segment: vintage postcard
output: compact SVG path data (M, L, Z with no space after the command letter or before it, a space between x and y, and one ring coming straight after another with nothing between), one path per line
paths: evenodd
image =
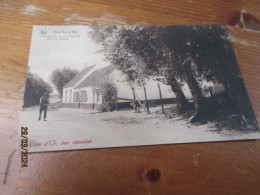
M257 121L248 96L226 27L222 25L162 25L118 26L34 26L32 35L27 77L24 95L24 102L21 121L21 139L25 140L29 152L31 152L133 146L180 143L252 139L260 139L260 133Z

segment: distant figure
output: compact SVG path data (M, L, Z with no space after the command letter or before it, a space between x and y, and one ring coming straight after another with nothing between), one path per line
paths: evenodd
M49 102L49 98L48 100L49 96L47 92L40 98L40 109L39 116L39 120L41 120L41 115L43 110L44 112L44 121L46 121L47 113L47 109Z
M133 106L134 110L135 113L136 111L136 107L135 100L133 100L130 105Z
M134 100L131 104L133 106L134 110L134 112L138 112L139 113L140 112L140 108L141 106L138 100Z
M146 101L142 101L141 99L140 104L141 104L140 107L142 107L145 112L147 112L146 107Z

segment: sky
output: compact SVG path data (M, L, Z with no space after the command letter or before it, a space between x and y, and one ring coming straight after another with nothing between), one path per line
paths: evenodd
M90 66L96 64L101 67L108 65L108 62L105 61L103 53L97 51L102 49L99 45L95 44L88 33L92 29L87 26L40 26L38 25L33 27L29 60L29 70L33 73L37 74L46 81L50 82L49 78L53 70L60 68L67 67L79 70L80 71L85 67Z

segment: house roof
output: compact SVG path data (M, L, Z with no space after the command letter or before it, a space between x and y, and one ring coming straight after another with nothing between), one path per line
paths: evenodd
M88 67L87 67L82 70L75 75L75 77L66 84L65 84L63 88L70 87L74 86L77 82L85 76L95 65L93 65Z
M114 70L113 66L109 65L111 66L108 66L104 68L99 69L95 71L91 74L76 87L76 89L79 88L87 87L91 86L95 86L99 84L102 80L102 78L103 78L107 76L113 72Z

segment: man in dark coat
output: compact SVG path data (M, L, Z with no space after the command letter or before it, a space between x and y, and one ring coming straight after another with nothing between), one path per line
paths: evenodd
M134 102L134 106L135 112L138 112L139 114L141 106L138 100L135 100Z
M39 120L41 120L42 111L44 111L44 121L46 121L47 113L47 108L49 103L49 99L47 98L49 98L49 94L46 92L40 99L40 109L39 116Z

